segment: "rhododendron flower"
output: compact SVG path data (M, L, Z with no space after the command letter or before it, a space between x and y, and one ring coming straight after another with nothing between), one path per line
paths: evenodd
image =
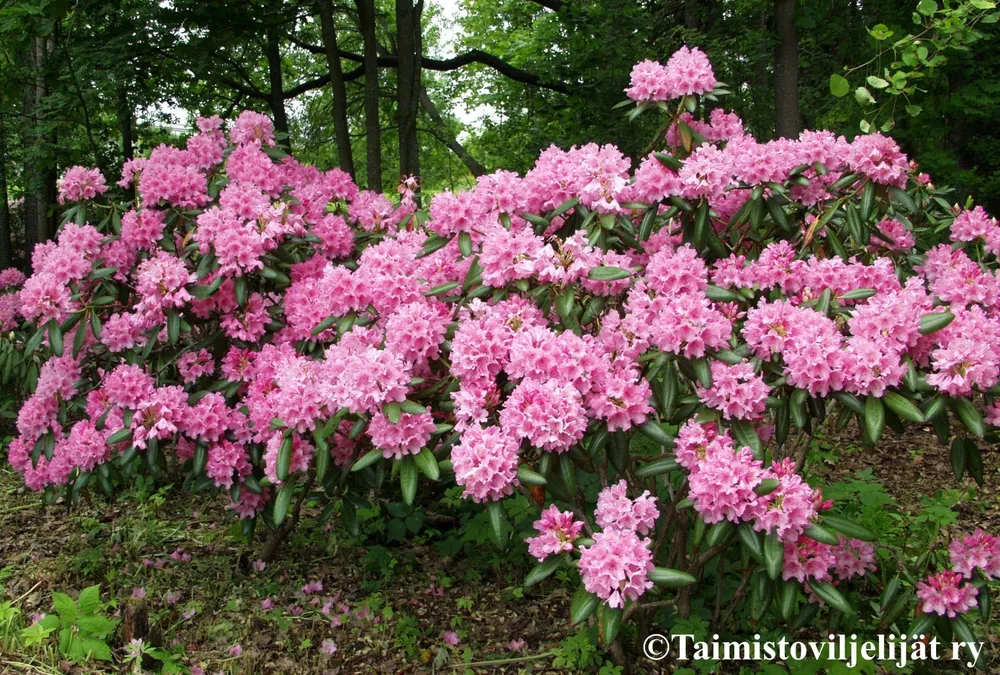
M782 573L783 579L787 581L793 578L804 584L808 579L823 581L829 578L831 569L837 564L837 558L833 547L801 535L797 540L785 540Z
M532 524L539 534L525 540L528 544L530 554L541 562L551 555L555 555L573 550L574 546L573 542L577 539L584 523L576 520L571 512L559 510L557 506L552 505L547 509L542 511L541 518Z
M586 412L579 392L572 385L563 385L551 380L542 384L532 380L525 380L511 393L501 412L500 421L505 433L513 437L526 439L535 447L555 452L563 452L582 439L587 427Z
M518 461L518 442L506 435L499 427L487 427L471 426L465 430L459 443L452 448L451 457L457 484L465 488L464 496L472 498L474 502L495 501L510 495L518 482L516 476Z
M949 546L949 552L954 571L970 579L976 570L980 570L987 579L993 579L1000 578L1000 538L987 534L982 529L978 529L971 535L964 536L960 539L953 539Z
M18 269L14 267L9 267L0 272L0 291L22 285L26 279L25 275Z
M906 183L906 176L909 168L907 160L894 140L879 133L856 136L849 147L845 162L851 170L864 174L872 180L881 184L904 188Z
M763 378L755 373L753 365L748 363L730 365L717 361L711 361L712 386L706 389L700 385L696 385L697 394L707 406L719 410L725 419L758 419L765 410L765 404L770 388L764 383Z
M655 504L656 500L647 490L634 500L627 498L628 484L624 479L615 484L604 488L598 496L597 506L595 512L596 524L603 529L615 529L632 530L641 535L646 535L652 530L659 512Z
M750 448L743 448L734 452L723 447L696 465L689 475L690 497L694 502L694 506L706 523L716 523L725 519L735 523L754 518L760 510L760 499L754 491L765 475L760 461L753 459Z
M420 453L435 430L435 424L429 412L421 414L401 413L399 420L395 423L390 422L383 412L379 412L372 416L367 432L375 447L381 449L385 458L390 459L401 459L407 455L416 455Z
M649 540L640 538L634 531L613 529L594 534L594 544L581 550L581 556L578 564L586 590L607 602L611 608L623 608L626 600L636 600L654 585L648 578L648 574L654 570L653 555L649 548Z
M832 572L840 579L847 580L857 576L864 576L867 572L876 570L874 547L870 543L856 539L850 539L840 536L840 545L832 549L836 561Z
M103 175L96 169L89 169L79 166L73 166L68 169L58 183L58 201L60 205L68 201L73 202L90 200L104 193L108 189Z
M787 457L780 462L776 462L762 474L764 479L775 479L779 481L779 487L759 500L760 509L754 524L755 529L769 533L774 533L783 541L796 541L803 532L810 526L812 518L816 515L813 490L794 470L794 460Z
M959 573L951 571L944 571L928 577L926 581L918 583L916 595L920 601L923 612L937 614L942 616L953 617L966 613L975 605L978 589L970 583L963 583L963 576Z

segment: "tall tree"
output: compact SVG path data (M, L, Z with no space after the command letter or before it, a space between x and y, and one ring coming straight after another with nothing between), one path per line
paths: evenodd
M374 0L355 0L358 13L358 22L363 41L363 70L365 81L364 107L366 138L366 163L368 188L377 191L382 189L382 163L381 130L379 115L379 81L378 48L376 36L376 12Z
M290 146L291 142L289 124L285 104L285 94L283 82L281 47L279 34L276 28L272 26L268 26L265 32L266 38L265 54L267 59L269 87L268 100L274 120L275 131L285 135Z
M423 10L423 0L396 0L397 56L398 60L397 77L397 121L399 138L400 172L402 176L420 176L419 145L417 134L417 121L420 105L422 58L422 34L421 17Z
M774 118L776 136L790 138L798 136L801 130L801 119L799 103L798 78L798 34L795 22L795 12L796 0L775 0L775 21L778 40L775 59L775 85Z
M11 234L11 222L8 201L9 197L8 193L7 176L8 157L6 139L6 128L4 115L0 112L0 268L5 269L11 266L13 262L13 256Z
M322 29L322 37L333 96L334 127L340 167L354 178L355 170L349 131L346 88L334 20L332 0L317 0Z

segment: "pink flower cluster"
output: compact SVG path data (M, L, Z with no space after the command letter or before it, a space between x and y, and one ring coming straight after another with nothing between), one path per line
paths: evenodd
M696 47L692 49L684 46L671 56L666 65L647 60L636 65L632 71L630 87L625 91L629 98L638 101L665 101L687 95L709 93L716 87L716 79L710 63L706 55Z
M975 606L978 589L970 583L965 583L963 577L960 573L951 571L944 571L929 577L923 582L917 584L917 598L922 604L922 612L936 614L941 616L954 617L965 613Z
M581 556L578 564L585 588L613 608L622 608L627 600L634 601L654 585L647 575L654 570L652 553L649 540L640 538L632 529L609 529L595 534L593 545L581 549Z
M96 169L90 169L80 166L73 166L68 169L58 183L58 201L60 205L69 202L79 202L91 200L104 193L108 189L104 176Z
M954 571L970 579L978 569L986 579L995 579L1000 578L1000 538L986 533L979 528L971 535L964 536L960 539L954 539L949 546L949 553Z
M578 538L584 523L575 519L573 513L566 511L560 511L557 506L552 505L547 509L543 510L540 519L535 521L533 525L535 529L540 534L526 539L531 555L541 562L551 555L556 555L574 550L574 541Z

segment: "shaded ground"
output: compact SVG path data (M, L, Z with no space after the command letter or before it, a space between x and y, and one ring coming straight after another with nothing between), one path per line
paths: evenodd
M259 571L254 568L255 551L240 544L237 527L218 499L174 495L142 486L112 506L101 499L70 511L60 504L41 511L37 495L25 492L19 478L6 466L0 472L0 582L25 616L51 610L52 591L75 592L91 584L103 584L103 600L117 600L119 610L143 606L164 644L183 657L180 662L213 673L393 673L463 672L465 662L543 655L539 658L475 672L572 672L553 668L550 652L572 633L567 620L569 601L565 589L522 592L524 561L513 563L486 544L473 558L443 556L430 537L421 536L402 546L359 547L338 531L319 527L308 514L278 561ZM948 452L933 436L919 431L899 438L888 434L878 449L863 449L848 436L816 440L809 470L824 475L826 481L880 481L899 509L916 514L928 507L923 497L949 491L963 531L975 526L1000 532L1000 459L995 448L983 448L987 483L980 489L968 477L960 484L954 480ZM75 670L49 651L0 655L0 673L99 672L93 666ZM336 654L322 652L326 640L336 642ZM447 645L445 634L451 630L460 642Z
M40 511L36 495L24 493L19 478L7 467L0 472L0 559L8 597L18 598L24 615L51 610L51 594L104 582L104 599L116 598L120 608L142 605L167 646L185 651L184 665L201 665L207 673L390 673L425 672L473 660L502 659L539 653L568 634L568 597L564 591L521 597L521 575L498 557L492 568L444 558L433 547L412 543L403 548L355 549L303 518L301 533L287 544L280 559L258 572L253 565L254 550L239 545L238 530L228 531L225 525L234 521L217 500L175 497L168 494L132 495L113 506L100 501L69 512L60 505ZM0 672L31 672L23 655L0 657ZM58 657L33 659L38 672L50 672ZM325 639L336 642L337 652L329 656L321 651ZM531 671L532 662L492 672ZM458 646L447 645L443 635L450 630L458 636ZM508 642L524 639L524 646L509 650ZM74 672L95 672L91 666Z

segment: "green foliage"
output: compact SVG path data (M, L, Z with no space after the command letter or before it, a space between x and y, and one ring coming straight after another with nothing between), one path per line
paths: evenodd
M100 585L94 585L81 591L76 601L62 592L54 592L52 597L55 614L47 615L40 621L22 630L22 637L28 646L42 643L55 633L58 638L58 647L61 654L75 662L82 663L92 660L111 661L111 652L107 641L118 624L117 620L106 617L103 612L107 607L100 599Z

